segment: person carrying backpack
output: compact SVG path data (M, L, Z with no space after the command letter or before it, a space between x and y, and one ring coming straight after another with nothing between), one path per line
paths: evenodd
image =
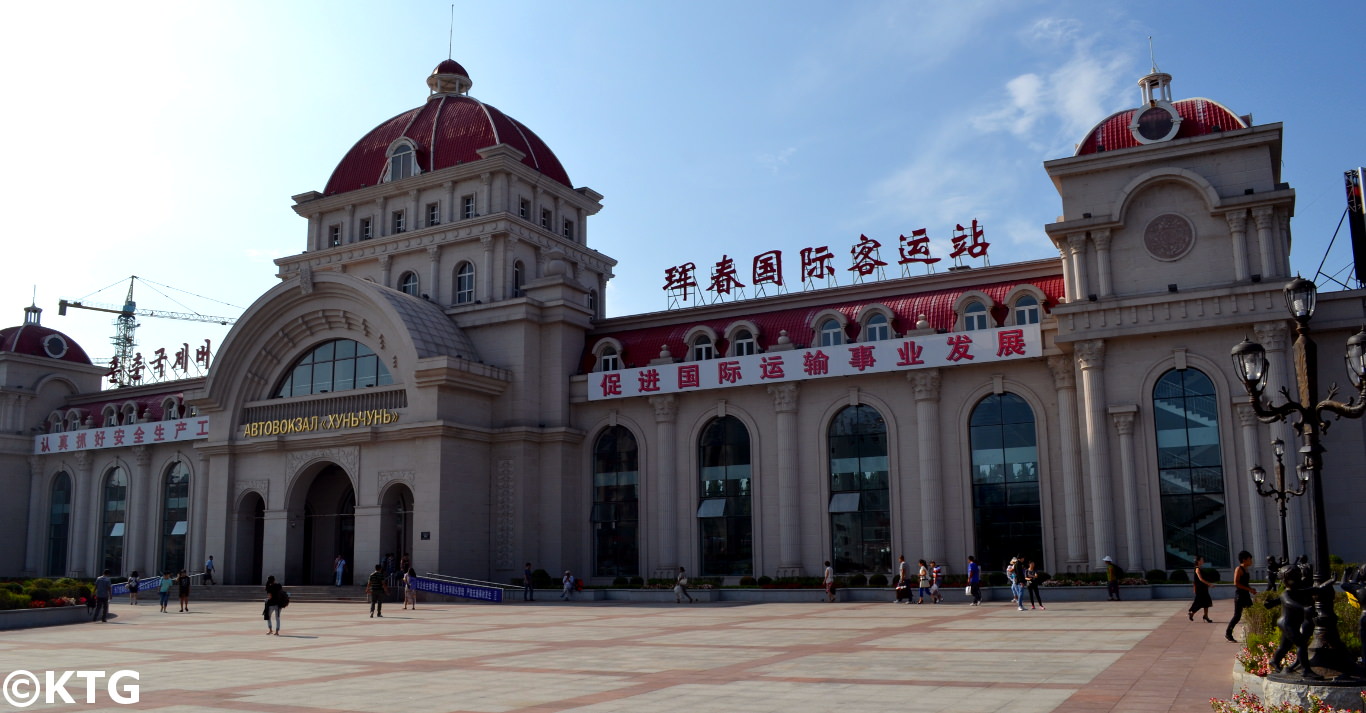
M280 629L280 614L282 609L288 605L288 595L273 575L268 577L265 587L266 595L264 615L268 628L267 634L279 635ZM273 630L271 626L271 619L272 613L275 619Z

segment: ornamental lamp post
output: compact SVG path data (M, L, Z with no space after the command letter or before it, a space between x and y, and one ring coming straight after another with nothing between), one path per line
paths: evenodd
M1265 348L1245 339L1230 351L1235 370L1249 396L1258 419L1263 423L1290 422L1301 442L1298 452L1302 460L1296 467L1302 485L1308 483L1313 536L1313 558L1315 614L1308 666L1301 667L1301 677L1318 678L1310 669L1315 668L1332 678L1352 670L1353 666L1337 633L1337 620L1333 608L1335 590L1331 575L1323 490L1321 434L1329 427L1326 416L1361 418L1366 409L1366 328L1347 340L1345 356L1349 374L1358 395L1345 403L1334 401L1338 386L1334 383L1321 401L1318 396L1317 346L1310 336L1309 324L1317 302L1317 288L1313 282L1297 277L1284 287L1285 304L1296 324L1293 354L1298 399L1292 398L1288 388L1279 389L1285 403L1274 406L1263 398L1268 370ZM1263 470L1257 487L1260 495L1265 475ZM1278 476L1278 487L1283 487L1283 476ZM1282 451L1277 450L1278 470Z
M1278 502L1282 555L1281 562L1282 566L1290 562L1289 556L1287 526L1287 505L1290 498L1305 494L1310 472L1302 467L1297 467L1298 485L1294 490L1286 488L1283 458L1285 451L1285 443L1278 438L1272 441L1275 458L1275 487L1265 486L1266 472L1260 465L1253 466L1250 470L1258 496L1274 498Z

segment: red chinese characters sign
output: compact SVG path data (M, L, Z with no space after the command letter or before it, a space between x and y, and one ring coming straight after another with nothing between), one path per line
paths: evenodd
M588 400L600 400L835 377L987 363L1041 357L1043 352L1040 326L1034 324L945 334L929 334L912 337L679 363L588 374Z
M38 455L139 445L186 441L208 438L209 419L204 416L186 419L131 424L126 426L115 426L41 435L34 438L34 454Z

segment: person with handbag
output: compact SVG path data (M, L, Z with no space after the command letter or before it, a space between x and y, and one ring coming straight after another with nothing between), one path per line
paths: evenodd
M1031 561L1028 563L1024 573L1026 585L1029 595L1031 603L1031 609L1035 609L1036 602L1039 609L1046 609L1042 601L1039 589L1041 582L1035 563Z
M690 603L694 602L687 589L688 579L684 567L679 566L674 591L676 598L676 602L681 603L683 597L686 597Z
M980 585L981 569L974 556L969 555L967 559L967 589L966 593L972 598L971 606L979 606L981 602L981 592Z
M1212 604L1212 600L1209 589L1210 582L1205 580L1202 572L1204 561L1204 557L1196 556L1194 566L1194 579L1193 586L1194 596L1193 601L1188 610L1188 619L1192 622L1196 610L1204 609L1203 621L1213 623L1208 615Z

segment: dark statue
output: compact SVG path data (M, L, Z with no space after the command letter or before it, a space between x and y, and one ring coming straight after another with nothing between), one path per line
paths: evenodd
M1362 611L1358 622L1358 635L1363 644L1363 651L1362 658L1358 659L1358 666L1362 673L1366 675L1366 563L1353 570L1344 570L1340 587L1352 596Z
M1288 564L1288 561L1284 558L1277 559L1274 555L1269 555L1266 559L1268 585L1265 591L1269 592L1275 590L1278 585L1278 576L1279 570Z
M1325 595L1332 596L1334 583L1329 581L1317 587L1313 585L1312 567L1306 562L1283 565L1278 574L1281 582L1285 587L1280 597L1281 614L1277 622L1281 632L1280 642L1270 661L1271 667L1281 673L1286 673L1296 668L1302 668L1305 678L1322 678L1309 665L1309 645L1314 627L1314 600ZM1296 664L1288 668L1282 668L1283 660L1293 647L1297 656ZM1267 601L1268 608L1276 605Z

